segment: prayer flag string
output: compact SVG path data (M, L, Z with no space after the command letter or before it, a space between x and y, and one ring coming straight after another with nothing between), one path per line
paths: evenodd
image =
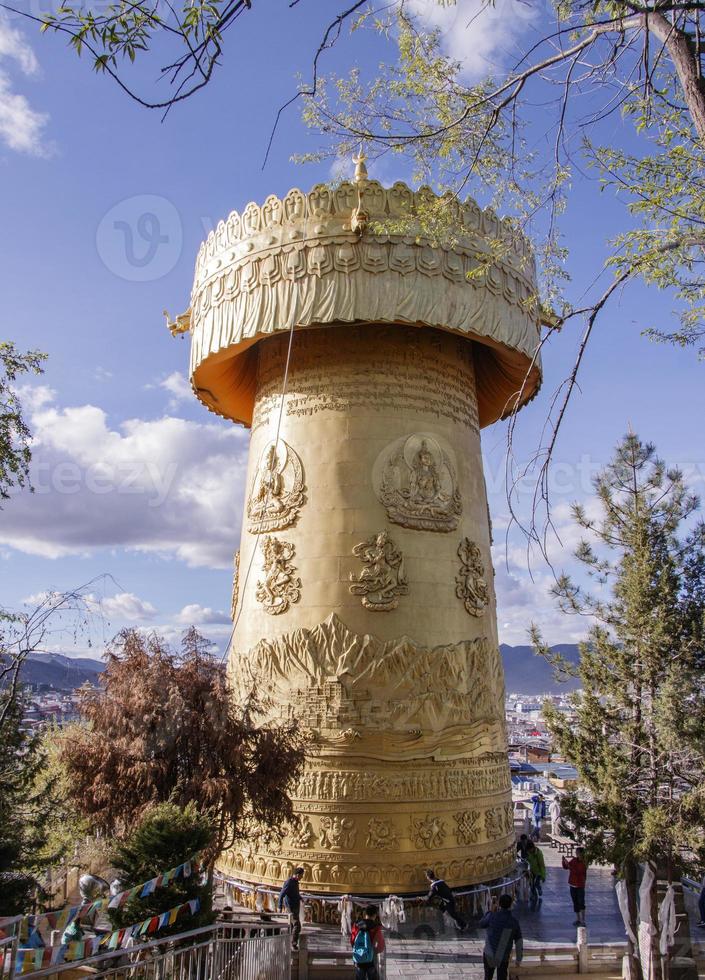
M191 917L200 910L200 898L194 898L160 914L152 916L142 921L107 934L64 944L36 949L18 949L15 970L16 974L29 974L47 967L68 962L73 962L95 955L102 950L114 950L122 947L131 939L154 933L168 925L174 924L181 915L187 912Z
M60 910L25 916L20 925L20 935L26 935L27 923L31 920L33 925L45 918L52 929L62 930L75 919L80 919L105 909L122 908L131 898L143 898L151 894L159 887L164 887L180 878L188 878L199 870L199 854L192 858L173 868L154 877L154 878L112 896L74 906L68 906Z

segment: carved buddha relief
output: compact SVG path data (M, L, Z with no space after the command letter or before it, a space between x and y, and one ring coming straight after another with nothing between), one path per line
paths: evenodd
M362 604L365 608L375 611L388 611L397 607L399 596L408 594L408 584L404 571L402 555L386 531L382 531L357 545L353 549L353 553L365 566L357 576L351 573L349 590L354 595L362 595Z
M416 433L398 440L382 450L373 467L373 482L378 498L386 509L389 520L402 526L415 529L444 532L453 531L457 526L463 509L450 449L442 445L438 437L424 433Z
M255 474L247 505L248 529L251 534L264 533L285 528L291 525L296 521L299 511L305 500L302 465L297 453L283 440L279 439L277 443L272 441L265 447Z

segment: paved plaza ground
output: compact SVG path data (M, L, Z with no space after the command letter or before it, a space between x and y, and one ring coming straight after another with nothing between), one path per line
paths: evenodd
M481 978L483 974L481 959L485 931L472 926L460 936L449 933L442 938L423 940L387 938L386 975L388 979L421 980L428 977L463 978ZM535 905L525 902L517 902L515 912L521 924L526 946L576 943L576 929L573 925L574 918L567 885L567 874L560 866L560 858L556 851L543 846L548 871L543 901ZM588 942L593 943L625 942L625 933L614 890L614 879L609 869L592 867L589 871L587 899ZM305 929L310 948L330 950L348 950L338 930L332 927L307 925ZM691 933L694 939L705 940L705 930L697 930L691 914Z

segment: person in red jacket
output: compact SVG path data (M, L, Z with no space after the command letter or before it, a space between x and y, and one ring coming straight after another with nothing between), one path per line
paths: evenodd
M355 922L352 926L350 941L353 951L353 960L355 967L355 980L379 980L379 974L377 966L377 956L384 951L385 945L382 926L379 919L377 906L371 905L364 909L363 918ZM364 952L365 946L368 950L368 956ZM367 940L363 937L367 932Z
M575 926L585 926L585 892L587 868L584 858L584 851L583 847L577 847L575 856L569 860L562 858L562 867L569 872L568 882L574 910L576 915Z

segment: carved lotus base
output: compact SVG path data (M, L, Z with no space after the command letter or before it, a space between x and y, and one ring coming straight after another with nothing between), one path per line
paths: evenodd
M510 873L516 867L516 847L512 838L512 843L488 854L477 853L473 856L461 856L469 853L469 848L456 858L442 859L432 852L426 856L427 860L414 863L393 863L382 855L370 854L368 862L352 862L343 855L337 861L329 854L313 854L318 860L310 860L312 855L285 857L286 852L276 857L246 855L241 851L232 851L222 856L219 862L219 870L230 878L251 885L261 885L270 889L278 889L296 866L303 866L305 872L301 886L303 893L334 895L351 894L359 896L396 894L401 896L421 893L427 890L426 868L431 867L454 888L469 885L486 883ZM265 867L265 874L261 875L248 869ZM398 860L406 855L397 855Z

